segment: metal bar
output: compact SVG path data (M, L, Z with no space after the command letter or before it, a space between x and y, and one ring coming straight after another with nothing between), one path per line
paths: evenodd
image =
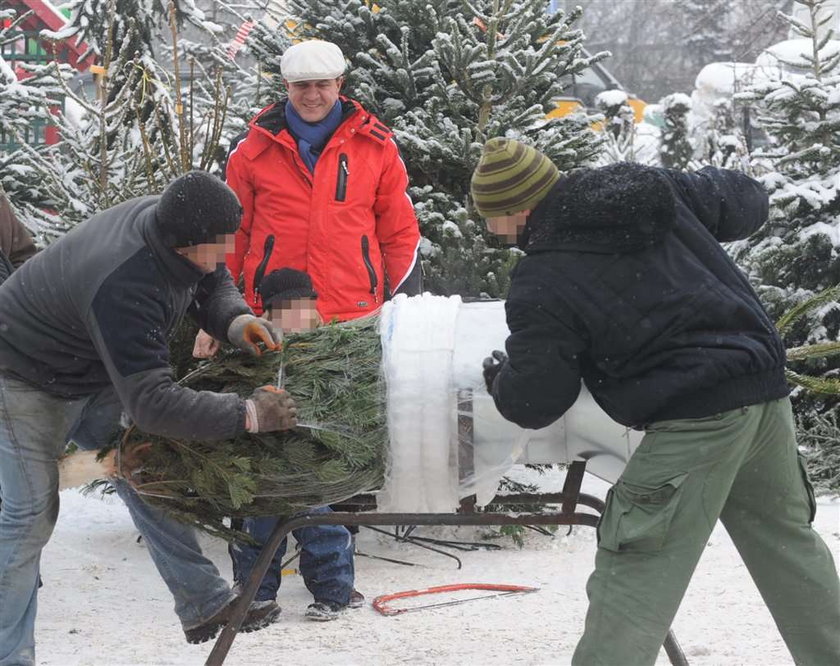
M394 609L389 609L389 612L383 612L382 615L395 615L422 610L430 608L435 608L446 607L460 604L475 600L479 600L519 594L523 594L535 592L539 590L538 588L520 590L503 592L495 594L485 595L465 598L442 602L404 608Z
M578 499L585 470L586 463L582 461L573 461L567 471L562 494L563 498L561 510L564 513L574 512Z
M558 492L556 493L529 493L497 495L488 504L495 505L550 504L562 505L566 499L565 493ZM361 494L331 505L335 510L350 511L356 511L375 510L376 506L375 496L371 494ZM590 495L580 494L577 499L577 504L587 506L601 513L604 507L604 502L599 498Z
M663 646L670 661L673 666L688 666L688 661L675 636L672 630L669 630L665 640Z
M472 476L475 472L474 465L474 429L473 406L473 390L468 388L458 389L457 398L457 448L459 481ZM476 498L474 494L461 499L459 513L475 513Z
M424 566L417 563L376 555L364 553L365 552L356 551L354 554L355 557L366 557L372 559L376 559L396 564L408 566Z

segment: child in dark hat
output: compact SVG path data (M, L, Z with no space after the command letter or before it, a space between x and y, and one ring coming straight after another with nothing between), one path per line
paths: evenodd
M353 541L348 528L338 525L321 525L296 529L292 532L301 549L300 570L305 584L315 598L304 613L307 619L318 621L335 620L345 608L355 608L364 605L364 596L354 589ZM264 309L263 316L285 333L297 333L311 330L323 323L316 307L317 294L314 290L310 276L305 272L289 268L282 268L273 271L260 282L258 289ZM230 547L234 577L237 585L244 585L263 546L235 542ZM256 602L274 602L281 582L281 564L286 551L285 539L276 552L272 564L262 582L256 597ZM245 518L242 527L258 544L265 544L279 519L271 517ZM318 507L310 513L323 513L331 511L330 507Z
M259 285L259 291L267 317L272 324L286 332L296 333L313 329L323 323L316 307L317 294L314 290L310 276L305 272L289 268L282 268L271 272Z

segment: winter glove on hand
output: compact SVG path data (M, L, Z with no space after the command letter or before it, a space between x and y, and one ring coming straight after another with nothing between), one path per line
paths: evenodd
M296 412L296 404L289 394L285 391L272 386L263 386L256 389L246 401L246 410L248 417L248 432L254 433L259 432L268 432L293 428L297 425Z
M229 342L236 347L254 356L261 356L261 351L257 344L261 342L265 345L266 349L275 350L279 348L279 344L282 340L282 332L277 329L269 322L253 315L245 314L236 317L229 325L227 333Z
M503 352L499 350L494 350L490 357L485 358L482 365L483 369L483 375L488 393L492 394L493 383L497 375L508 361L507 355Z

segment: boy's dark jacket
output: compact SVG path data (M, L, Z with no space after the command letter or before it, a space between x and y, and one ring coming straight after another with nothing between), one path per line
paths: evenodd
M768 217L768 196L757 182L738 172L708 167L692 175L626 163L582 171L560 180L529 217L521 243L527 254L515 268L506 307L510 336L506 343L509 359L494 380L493 395L501 414L525 428L542 428L562 416L578 397L581 378L603 409L620 424L636 427L665 419L705 417L734 408L784 397L789 391L784 376L785 350L774 326L742 273L718 243L745 238L758 229Z

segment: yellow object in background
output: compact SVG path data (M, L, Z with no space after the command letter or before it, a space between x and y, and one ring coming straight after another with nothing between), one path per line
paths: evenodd
M627 104L633 109L634 113L634 121L637 123L641 123L644 119L644 111L646 104L643 100L633 97L627 99Z
M547 114L547 118L560 118L579 111L582 111L584 108L580 100L576 98L558 98L555 102L555 108Z

